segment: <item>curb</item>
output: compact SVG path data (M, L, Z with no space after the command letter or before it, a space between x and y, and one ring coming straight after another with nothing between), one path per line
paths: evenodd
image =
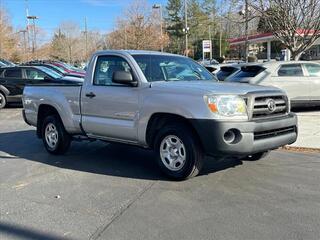
M314 153L320 153L320 148L313 148L303 147L287 146L283 146L285 147L281 147L280 150L284 150L288 151L299 152Z

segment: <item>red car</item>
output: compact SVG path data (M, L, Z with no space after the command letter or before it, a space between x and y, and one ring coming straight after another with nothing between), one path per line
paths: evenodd
M61 68L66 72L73 75L78 75L80 77L84 77L86 73L85 71L71 66L65 63L61 62L52 62L51 64L59 67L60 68Z

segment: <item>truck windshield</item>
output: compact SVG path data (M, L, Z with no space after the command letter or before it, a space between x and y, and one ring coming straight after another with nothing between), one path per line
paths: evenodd
M199 64L192 60L188 58L176 56L164 55L133 55L133 57L136 61L140 67L146 78L149 82L160 81L178 81L201 80L216 81L216 78L212 74Z

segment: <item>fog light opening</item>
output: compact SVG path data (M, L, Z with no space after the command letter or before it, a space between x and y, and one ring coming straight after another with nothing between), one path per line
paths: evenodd
M241 134L239 130L235 129L229 129L229 130L225 132L224 137L224 141L228 144L233 144L238 143L241 139Z

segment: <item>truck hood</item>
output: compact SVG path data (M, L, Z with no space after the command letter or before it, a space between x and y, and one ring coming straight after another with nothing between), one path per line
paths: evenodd
M68 81L68 82L83 83L84 81L84 79L79 77L65 76L61 78L61 80Z
M155 88L160 90L167 91L184 92L192 94L229 94L242 95L246 94L250 92L255 92L262 91L264 92L269 91L278 91L282 92L281 90L275 87L269 87L257 85L248 84L240 83L222 82L210 81L201 81L198 80L194 81L166 81L152 82L151 88Z

